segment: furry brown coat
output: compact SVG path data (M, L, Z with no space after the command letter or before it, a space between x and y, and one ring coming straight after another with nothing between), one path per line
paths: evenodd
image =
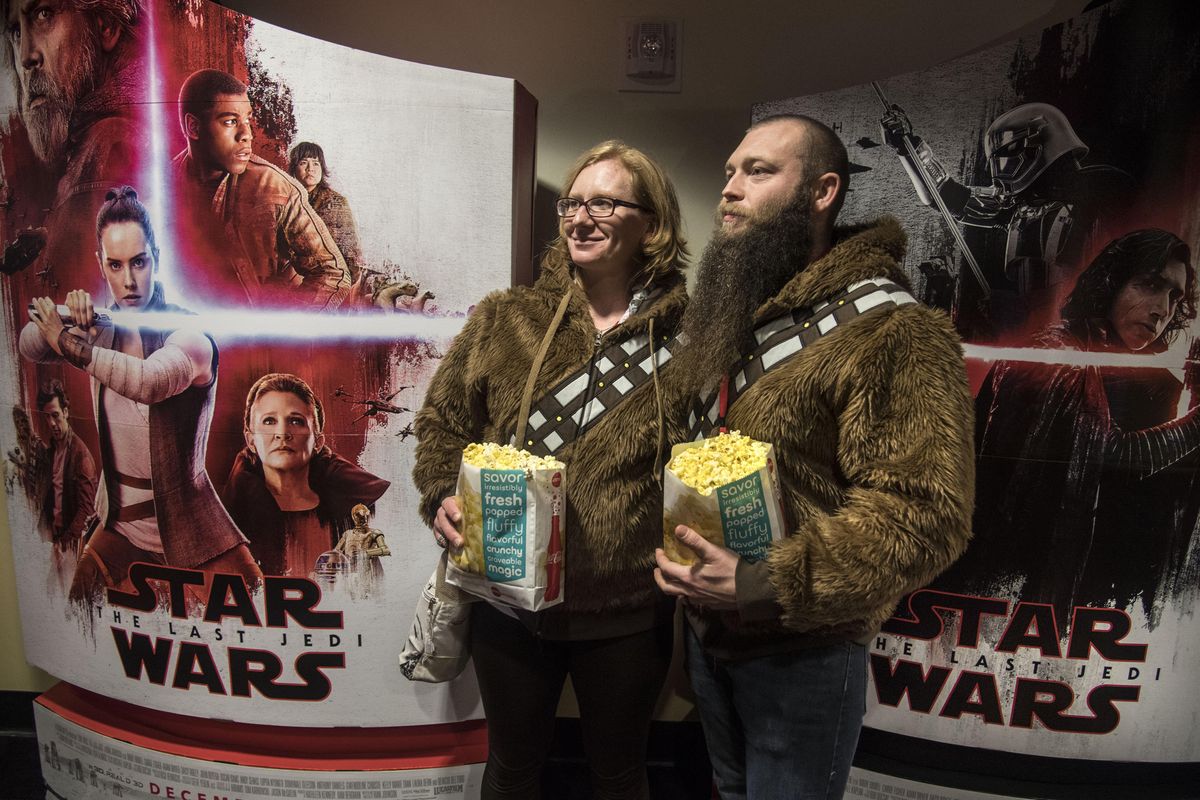
M739 612L717 614L689 607L689 616L710 653L731 657L747 657L845 638L862 639L877 631L902 595L926 584L960 555L969 540L973 495L973 409L958 337L944 313L917 304L870 311L842 325L766 374L736 400L727 417L728 427L775 445L784 507L792 534L772 546L764 562L739 564L737 583ZM759 322L831 297L854 281L882 277L908 285L900 266L906 239L897 221L885 218L866 226L838 229L834 249L801 272L756 312Z
M494 293L481 300L439 367L414 426L418 441L414 479L422 497L421 514L430 524L443 497L454 494L463 446L474 441L509 442L516 428L520 401L531 363L565 291L573 296L540 370L533 395L535 401L564 377L587 365L594 355L619 338L649 332L651 321L656 342L673 335L687 298L683 277L677 273L633 315L599 342L583 293L563 270L547 268L533 287L519 287ZM565 608L567 612L628 612L648 609L663 601L653 581L653 554L661 539L662 489L655 475L656 460L665 463L665 450L684 437L683 414L660 406L667 398L649 381L633 390L613 412L555 454L567 464L565 563ZM659 436L660 408L667 429Z

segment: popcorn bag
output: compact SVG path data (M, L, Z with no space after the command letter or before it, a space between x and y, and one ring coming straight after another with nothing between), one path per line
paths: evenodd
M663 548L669 559L688 566L697 560L695 552L681 543L673 534L677 525L686 525L714 544L733 550L742 556L756 560L764 558L771 542L784 536L782 511L773 448L770 444L755 441L735 431L699 441L676 445L664 472L664 523Z
M550 457L539 457L510 446L489 443L468 445L464 450L456 491L462 518L462 531L466 544L460 553L450 553L445 581L477 596L519 608L536 611L564 602L564 516L565 464Z

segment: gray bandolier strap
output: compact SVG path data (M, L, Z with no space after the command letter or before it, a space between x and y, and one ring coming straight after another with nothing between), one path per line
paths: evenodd
M809 308L797 309L770 320L757 327L754 333L757 345L753 351L739 359L731 369L726 408L731 407L738 397L766 373L843 324L873 309L893 308L918 302L906 289L886 278L874 278L852 284L839 294ZM720 411L719 387L706 396L698 399L689 417L689 439L695 440L703 438L725 424Z
M657 359L657 368L661 369L672 358L672 348L679 348L678 340L656 334L653 347L647 334L640 334L609 345L593 360L559 382L534 404L524 439L518 446L540 455L552 455L563 446L592 427L636 388L652 379L652 360Z

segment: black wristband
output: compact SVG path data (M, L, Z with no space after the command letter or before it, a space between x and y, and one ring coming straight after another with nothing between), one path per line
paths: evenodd
M86 369L92 361L93 345L81 337L68 333L67 329L63 327L58 336L58 342L63 358L69 363L81 369Z

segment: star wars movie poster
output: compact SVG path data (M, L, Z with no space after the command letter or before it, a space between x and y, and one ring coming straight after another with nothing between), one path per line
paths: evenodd
M1200 761L1200 708L1193 695L1200 674L1200 621L1193 613L1200 585L1197 519L1200 508L1200 420L1197 416L1197 255L1200 238L1200 15L1192 2L1111 2L1053 28L930 69L830 93L759 105L755 117L790 110L834 124L850 151L852 176L845 216L855 220L891 213L910 234L906 268L919 298L950 313L962 335L976 401L977 500L973 542L963 559L930 587L908 597L871 646L868 727L949 743L1058 758L1172 762Z
M2 445L7 460L6 489L27 658L56 677L104 695L167 711L268 724L361 725L406 725L481 716L471 677L437 686L406 682L396 664L418 596L439 555L415 510L412 419L440 357L480 296L507 284L529 253L517 232L528 227L533 102L515 82L373 56L281 30L199 0L4 0L6 30L0 97L0 234L3 240Z

